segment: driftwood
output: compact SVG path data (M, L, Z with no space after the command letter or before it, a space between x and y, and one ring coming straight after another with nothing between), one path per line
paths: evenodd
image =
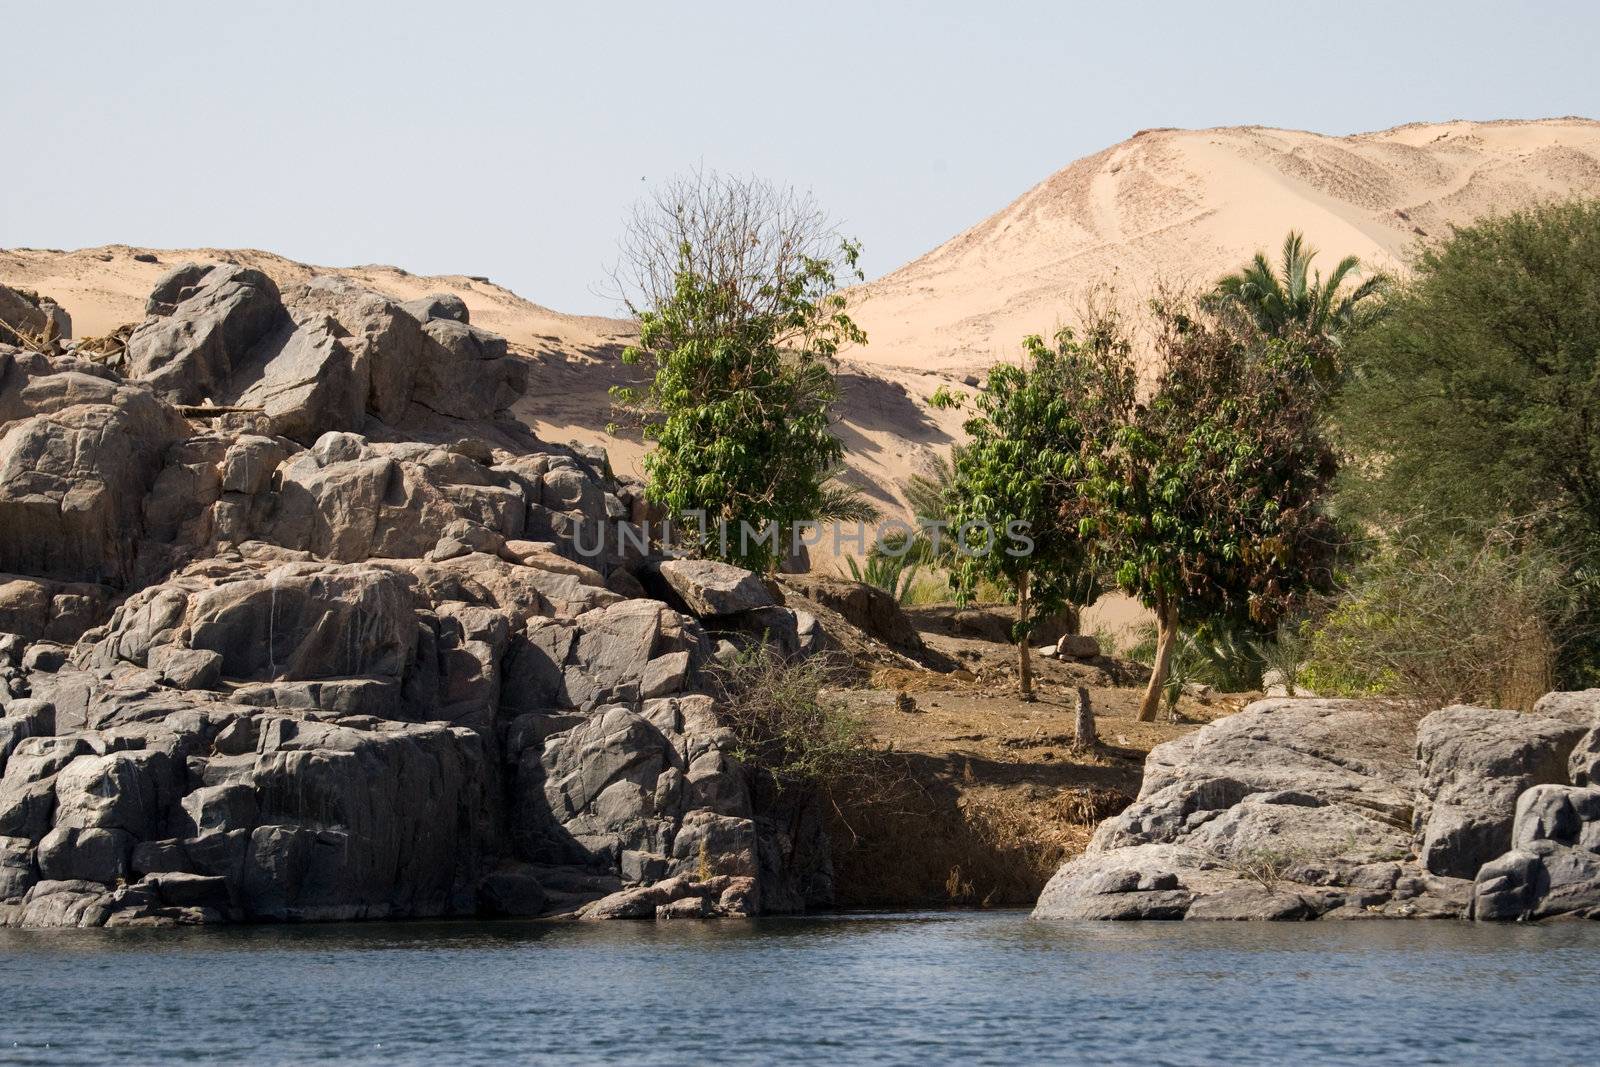
M179 413L188 418L204 418L230 414L251 413L263 413L265 408L257 407L234 406L194 405L178 405L177 409Z
M1095 719L1087 687L1079 686L1077 690L1077 697L1074 728L1075 744L1081 748L1093 748L1098 744Z

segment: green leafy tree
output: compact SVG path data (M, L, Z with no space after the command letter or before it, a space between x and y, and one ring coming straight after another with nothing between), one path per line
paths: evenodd
M1342 439L1360 460L1344 478L1349 502L1363 518L1386 525L1403 519L1457 533L1478 533L1510 517L1545 515L1562 538L1578 538L1600 550L1600 234L1600 201L1577 201L1480 221L1419 255L1411 279L1392 296L1390 314L1351 347L1354 375L1337 409Z
M1151 678L1139 712L1144 721L1155 719L1181 626L1245 624L1264 630L1273 627L1308 589L1328 587L1337 537L1322 505L1335 470L1334 455L1321 430L1315 347L1294 336L1265 336L1250 325L1203 313L1191 314L1170 305L1157 310L1159 374L1149 401L1135 404L1123 395L1100 404L1116 416L1112 429L1087 456L1089 508L1080 527L1124 590L1138 597L1157 617L1157 641Z
M1600 589L1600 300L1600 200L1574 200L1478 221L1418 255L1408 280L1390 296L1384 321L1361 334L1349 348L1352 372L1335 413L1343 444L1353 457L1341 478L1340 506L1374 530L1404 526L1410 535L1434 541L1463 537L1470 541L1513 519L1530 531L1531 543L1570 561L1587 603L1586 641L1561 641L1561 684L1592 685L1600 674Z
M1109 316L1094 324L1081 342L1070 329L1059 332L1051 346L1035 335L1026 339L1023 364L996 366L974 399L976 414L964 424L969 439L955 455L952 483L941 495L950 527L952 582L963 599L984 579L1006 587L1019 608L1013 636L1018 645L1021 698L1034 700L1029 647L1034 620L1057 610L1088 587L1083 576L1093 565L1077 527L1086 440L1092 440L1102 411L1086 401L1121 392L1130 404L1136 383L1127 342ZM1014 543L1007 534L1025 528L1030 544Z
M702 172L669 184L638 209L626 237L619 277L640 323L639 341L625 352L624 361L650 366L654 376L646 388L617 387L613 398L642 418L644 438L656 446L644 459L650 498L675 515L695 512L705 517L704 533L692 526L683 531L704 554L766 571L784 559L788 531L799 521L867 520L877 513L857 492L835 480L844 446L832 432L830 409L837 393L830 362L842 344L866 342L838 290L841 275L859 278L856 243L839 236L810 198L760 182ZM781 531L776 539L761 536L769 528Z
M1282 336L1292 332L1309 342L1320 358L1319 375L1326 384L1338 374L1338 351L1351 334L1377 316L1378 300L1388 283L1382 274L1349 285L1361 271L1360 259L1353 255L1342 258L1325 280L1311 265L1318 252L1306 244L1301 234L1292 230L1284 239L1279 266L1275 268L1261 251L1242 269L1221 279L1208 302L1220 312L1241 314L1266 336Z

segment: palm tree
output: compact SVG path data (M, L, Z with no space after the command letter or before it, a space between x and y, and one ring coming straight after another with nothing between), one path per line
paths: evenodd
M946 520L949 512L948 496L955 479L955 466L959 459L962 446L958 444L953 446L949 456L934 455L929 473L914 475L902 485L902 490L916 517L925 520Z
M1317 251L1305 244L1302 234L1291 230L1283 243L1281 266L1276 272L1262 251L1243 269L1220 280L1212 296L1214 304L1242 311L1260 330L1277 336L1294 327L1337 348L1348 331L1369 321L1374 313L1372 298L1382 292L1388 280L1379 273L1348 289L1344 283L1362 269L1358 256L1344 257L1324 281L1320 272L1312 273L1310 268Z

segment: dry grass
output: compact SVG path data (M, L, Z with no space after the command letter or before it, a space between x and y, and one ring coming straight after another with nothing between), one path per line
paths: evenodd
M1575 640L1580 631L1572 620L1576 586L1570 563L1504 530L1494 530L1483 541L1399 539L1375 555L1312 630L1303 675L1308 687L1326 695L1385 697L1413 718L1444 705L1466 703L1529 710L1537 699L1557 685L1556 668L1561 651L1556 633Z
M1125 792L1091 787L1057 790L981 787L964 776L959 787L923 780L914 757L903 761L904 782L894 798L855 810L852 825L833 826L835 875L844 906L943 906L978 907L1031 906L1060 864L1083 851L1099 822L1124 808L1132 799Z

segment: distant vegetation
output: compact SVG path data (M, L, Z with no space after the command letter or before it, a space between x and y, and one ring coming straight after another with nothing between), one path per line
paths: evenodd
M1525 707L1551 686L1595 684L1600 668L1600 275L1600 204L1575 201L1483 221L1420 253L1407 278L1358 277L1360 262L1348 256L1324 279L1299 233L1288 235L1276 266L1262 253L1197 301L1163 300L1149 310L1157 364L1154 383L1136 394L1120 323L1090 309L1086 346L1065 332L1052 350L1029 337L1026 364L989 376L979 407L1006 401L1018 382L1042 390L1008 427L978 426L983 479L957 476L942 490L952 509L964 515L1019 513L1005 493L1055 504L1043 525L1073 545L1062 566L1112 580L1152 609L1158 621L1145 646L1130 651L1155 667L1140 713L1147 719L1189 679L1228 688L1258 686L1269 670L1283 684L1334 694L1383 694L1434 706L1458 700ZM1049 386L1038 369L1049 355Z
M1263 252L1198 298L1154 301L1141 328L1153 338L1154 377L1141 386L1129 328L1103 300L1051 341L1027 337L1023 361L994 367L973 398L966 439L947 463L905 487L917 516L961 527L1029 523L1032 553L967 555L916 534L849 564L854 574L905 601L929 595L916 579L928 567L946 575L958 599L996 587L1016 603L1022 696L1032 696L1027 640L1033 620L1063 607L1080 608L1112 584L1139 598L1156 616L1150 682L1139 713L1147 720L1186 677L1225 687L1260 684L1264 673L1323 692L1526 706L1543 688L1600 683L1600 269L1600 203L1577 200L1483 220L1420 252L1403 277L1360 276L1361 263L1346 256L1324 277L1300 234L1289 233L1275 264ZM873 509L833 478L844 448L829 430L830 356L861 337L835 288L857 257L810 201L762 184L702 175L670 186L640 211L628 247L642 338L627 357L655 367L648 390L619 392L657 446L646 461L652 499L673 511L698 508L732 523L866 517ZM781 554L761 543L727 557L756 569L775 566ZM941 389L929 401L947 407L964 401Z

